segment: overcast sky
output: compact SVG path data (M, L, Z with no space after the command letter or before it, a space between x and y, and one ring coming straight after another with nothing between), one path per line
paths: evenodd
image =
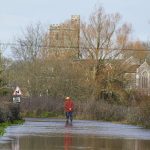
M121 14L123 22L127 22L132 24L133 30L133 39L140 39L145 41L150 40L150 0L0 0L0 41L3 42L12 41L13 37L20 35L21 32L27 25L34 24L40 21L46 27L51 24L60 23L67 19L69 19L71 15L80 15L82 20L83 19L87 18L93 9L96 4L103 6L107 13L113 13L118 12Z

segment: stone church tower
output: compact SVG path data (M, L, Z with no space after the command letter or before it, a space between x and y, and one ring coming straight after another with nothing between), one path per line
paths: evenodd
M62 50L75 50L78 57L79 55L79 50L80 34L80 16L73 16L75 15L71 16L71 20L68 21L62 24L55 24L50 26L49 35L49 47L52 48Z

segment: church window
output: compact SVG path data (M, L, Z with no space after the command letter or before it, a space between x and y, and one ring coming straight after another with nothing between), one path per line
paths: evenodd
M142 88L148 88L148 73L146 71L142 73Z

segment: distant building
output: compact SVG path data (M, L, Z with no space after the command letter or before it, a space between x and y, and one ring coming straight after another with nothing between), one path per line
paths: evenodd
M150 95L150 66L146 61L138 67L136 71L136 85L137 89L138 89L142 92L148 95Z
M128 88L133 89L135 89L143 93L143 94L150 95L150 65L146 62L148 61L144 60L146 61L141 64L138 64L137 62L131 65L128 70L126 74L126 75L130 75L131 81L132 81L128 86Z
M54 24L50 26L48 37L48 44L50 48L58 51L61 51L61 54L65 52L72 51L74 51L77 57L79 58L80 54L80 16L76 15L72 15L70 20L65 22L61 24ZM144 93L145 94L150 95L150 66L146 61L142 64L140 64L138 60L137 60L131 56L131 57L126 60L125 63L127 63L129 66L125 74L128 78L129 77L132 82L129 83L127 87L127 88L131 89L135 89L140 91Z
M80 16L71 16L71 20L64 22L66 23L60 24L55 24L50 26L49 35L49 47L52 48L58 49L60 50L64 49L62 50L74 50L76 51L78 56L79 56L79 51L80 35Z

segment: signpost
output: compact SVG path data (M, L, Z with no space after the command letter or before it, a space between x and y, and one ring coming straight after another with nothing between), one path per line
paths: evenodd
M18 85L13 93L13 103L20 103L21 101L21 96L22 94L20 88L19 89Z
M13 100L12 98L13 102L14 105L13 106L13 111L11 111L15 114L13 114L17 120L18 119L20 118L20 108L21 96L22 94L20 88L17 86L13 93Z
M13 103L20 103L20 96L13 96Z

